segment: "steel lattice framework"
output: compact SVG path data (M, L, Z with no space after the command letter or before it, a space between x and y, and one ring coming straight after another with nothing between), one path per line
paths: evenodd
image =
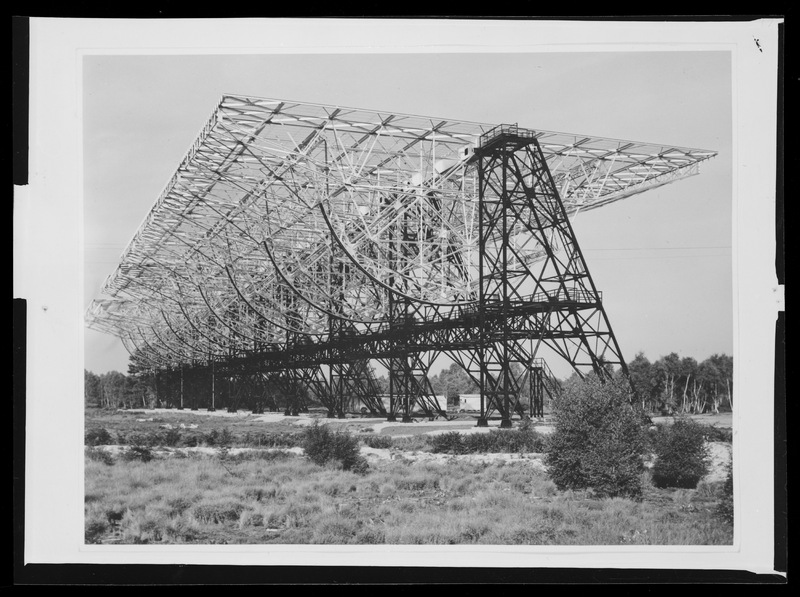
M375 413L409 420L415 408L432 417L443 413L426 376L434 359L442 353L462 365L482 391L481 425L496 411L508 426L514 413L525 413L521 388L531 388L531 413L538 414L550 375L538 352L544 343L582 373L626 366L569 221L576 214L697 173L701 162L716 155L710 151L358 109L225 95L122 255L120 263L86 313L89 327L121 337L136 369L154 375L157 391L177 404L215 408L221 396L229 408L245 402L275 408L274 396L282 395L288 413L303 409L311 393L336 417L358 404ZM376 360L389 370L389 405L380 400L369 361Z

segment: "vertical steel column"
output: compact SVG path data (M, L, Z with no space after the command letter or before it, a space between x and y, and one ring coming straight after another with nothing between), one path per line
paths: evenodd
M516 156L517 152L523 153L528 142L517 137L514 129L509 131L502 127L494 134L488 134L481 138L481 144L476 150L479 190L479 316L478 363L480 372L481 400L481 415L477 424L486 426L490 412L499 411L501 418L500 427L511 427L514 412L522 413L523 409L519 403L519 382L512 367L512 361L521 360L521 348L516 345L515 336L519 335L518 305L522 303L520 291L525 275L521 263L521 258L511 246L512 234L529 233L522 218L526 203L523 179Z
M407 353L402 359L403 385L403 413L402 422L407 423L412 422L412 403L411 399L412 389L412 373Z
M508 215L511 209L511 202L508 191L508 180L507 175L509 167L508 160L508 152L502 151L502 192L501 196L502 212L502 227L501 250L502 275L501 296L502 300L501 315L502 334L500 352L500 363L502 379L502 394L501 399L503 404L501 424L501 428L511 428L511 412L509 388L509 382L511 371L508 350L508 344L511 340L509 329L509 318L508 269L509 231L508 222Z
M389 410L387 418L387 421L392 422L396 421L395 387L394 359L390 358L388 362L389 364L388 370L389 384Z
M529 399L530 409L530 416L539 418L543 417L543 400L544 388L543 371L541 367L536 366L532 366L530 373L530 395Z
M485 267L484 265L486 248L485 231L486 227L484 211L485 211L485 195L483 190L486 176L483 164L483 157L479 160L478 174L479 204L478 208L479 246L478 264L479 272L479 296L478 319L479 328L478 339L479 388L480 394L480 413L477 423L477 427L488 427L486 396L486 378L484 364L485 360L487 331L486 310Z

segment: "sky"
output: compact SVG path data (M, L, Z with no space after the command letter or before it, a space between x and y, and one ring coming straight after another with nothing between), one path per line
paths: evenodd
M98 295L104 279L113 271L123 251L224 93L230 93L491 123L517 123L522 127L712 150L719 155L701 165L700 174L577 216L573 225L626 361L642 351L651 361L672 352L702 360L714 353L733 353L732 266L732 132L730 52L717 51L627 52L605 52L252 55L90 55L83 57L83 75L85 307ZM127 371L128 354L115 337L87 329L85 337L85 368L100 374L110 370ZM559 378L571 372L568 364L549 358L549 366ZM434 371L450 364L443 359L434 365Z

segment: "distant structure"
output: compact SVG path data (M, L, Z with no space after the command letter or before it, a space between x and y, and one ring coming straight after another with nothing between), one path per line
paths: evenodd
M225 95L123 254L120 263L86 313L89 327L119 336L130 353L133 367L150 380L161 401L182 408L283 408L288 415L305 409L312 395L336 418L355 408L409 422L415 412L429 417L446 416L446 405L435 396L427 375L433 362L442 353L460 365L480 387L480 426L498 414L504 427L517 415L541 416L543 399L554 387L539 348L547 346L579 372L607 376L609 366L627 368L572 227L571 216L697 173L700 164L716 152L562 133L272 99ZM383 364L389 375L389 400L383 400L373 373L372 362Z

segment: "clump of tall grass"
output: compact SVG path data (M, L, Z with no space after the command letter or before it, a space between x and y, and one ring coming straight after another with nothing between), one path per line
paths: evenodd
M235 500L217 500L210 502L203 502L192 507L191 514L198 522L205 524L217 524L235 521L238 521L245 509L245 505L239 501Z
M722 520L733 525L734 517L733 484L733 475L732 466L729 462L725 481L721 489L719 502L717 506L716 513Z

